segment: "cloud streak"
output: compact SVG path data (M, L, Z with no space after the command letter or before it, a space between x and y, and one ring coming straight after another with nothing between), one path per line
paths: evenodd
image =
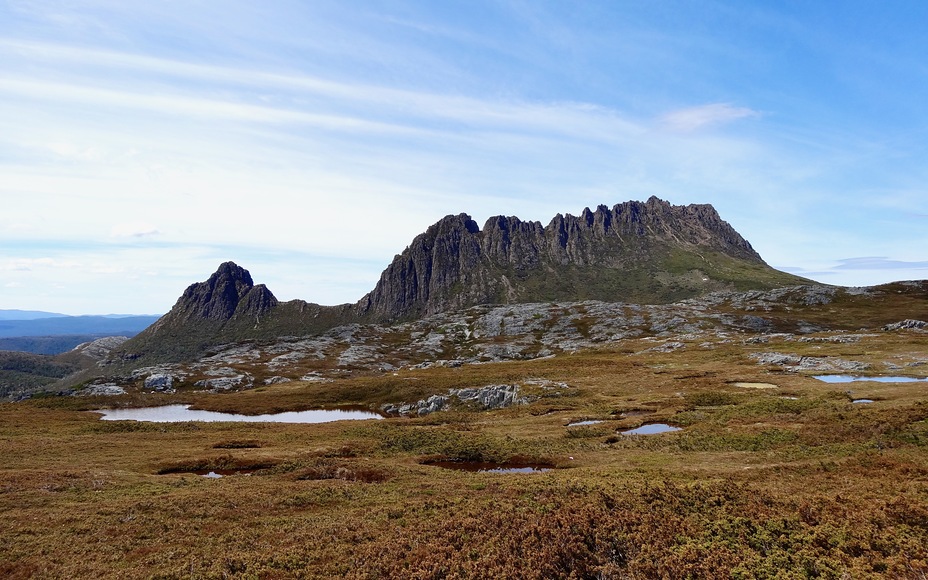
M928 261L908 261L896 260L880 256L878 257L864 257L850 258L839 260L839 265L834 267L838 270L915 270L928 269Z
M662 127L674 132L687 133L731 123L740 120L760 116L759 112L746 107L737 107L727 103L713 103L704 105L680 109L668 112L661 116L659 120Z

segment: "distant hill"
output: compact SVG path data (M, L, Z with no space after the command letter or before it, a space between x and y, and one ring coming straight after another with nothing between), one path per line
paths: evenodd
M41 318L11 320L7 319L0 320L0 338L49 336L60 335L89 335L93 337L110 336L134 336L157 320L159 316L68 316L61 315Z
M120 345L127 339L123 336L117 337L110 336L83 343L63 353L54 356L22 352L0 351L0 400L13 400L51 389L56 382L71 376L77 376L80 372L94 369L99 361L106 357L112 349Z
M0 351L0 401L18 393L29 393L40 389L79 370L81 366L75 362L58 360L51 357L19 352L6 352Z
M70 351L79 345L112 335L88 334L70 334L66 335L40 336L28 336L0 338L0 351L11 351L45 355L56 355ZM127 334L119 334L115 336L130 336Z
M39 311L10 309L0 309L0 320L31 320L47 318L65 317L68 316L64 314Z

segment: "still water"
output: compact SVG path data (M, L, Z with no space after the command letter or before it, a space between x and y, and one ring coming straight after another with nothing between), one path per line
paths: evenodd
M102 409L94 412L103 414L102 420L111 421L128 420L150 422L184 422L188 421L209 422L267 422L290 423L320 423L343 420L382 419L380 415L369 411L328 409L257 415L246 415L190 409L190 405L169 405L165 406L127 409Z
M532 463L518 463L514 462L504 463L494 463L474 461L458 461L447 460L443 461L431 461L425 464L446 469L474 472L497 473L531 473L548 471L553 468L551 465Z
M680 428L661 423L654 423L640 426L640 427L622 432L623 435L647 435L664 433L678 431L682 429Z
M891 383L924 382L928 382L928 378L921 378L901 376L865 376L843 375L814 375L813 378L828 383L846 383L858 381L867 381Z

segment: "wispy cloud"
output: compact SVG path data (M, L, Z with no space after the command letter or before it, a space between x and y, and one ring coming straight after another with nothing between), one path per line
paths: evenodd
M111 236L117 238L147 238L161 235L162 232L156 227L150 224L143 222L128 222L114 225L111 230Z
M662 115L659 120L662 127L675 132L691 132L706 128L725 124L742 119L761 116L759 112L746 107L737 107L727 103L714 103L704 105L675 110Z
M166 113L227 120L280 123L301 123L332 129L389 133L426 133L423 122L444 122L457 129L491 128L496 129L538 131L578 138L608 141L644 132L643 126L606 107L575 101L536 102L505 98L482 98L395 88L382 85L338 81L309 75L271 73L246 67L236 68L193 63L122 52L0 39L0 51L37 58L58 64L71 63L86 72L73 82L34 78L0 77L0 91L36 99L63 100L112 107L126 107ZM110 78L112 69L120 71L119 76L149 73L161 76L169 83L220 83L222 94L239 96L238 100L207 98L176 93L137 91L115 86ZM269 91L276 91L271 101L290 103L291 107L248 102L255 96L246 90L261 90L266 101ZM431 127L436 135L449 127ZM325 113L315 112L320 108L341 111ZM392 122L376 121L372 117L390 118Z
M81 267L81 262L73 260L63 260L47 257L39 258L18 258L8 259L0 263L0 271L19 272L29 272L38 269L72 269Z
M839 260L839 265L835 266L835 269L842 270L881 270L928 269L928 261L907 261L895 260L884 257L858 257Z

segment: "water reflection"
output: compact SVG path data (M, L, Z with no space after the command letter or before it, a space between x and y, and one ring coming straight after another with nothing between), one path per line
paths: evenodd
M921 378L901 376L865 376L843 375L814 375L813 378L826 383L846 383L858 381L867 381L893 383L922 382L928 382L928 378Z
M446 469L474 472L499 473L529 473L550 471L553 467L550 465L535 463L517 463L513 462L505 463L496 463L472 461L457 461L445 460L441 461L430 461L425 464Z
M320 423L343 420L382 419L380 415L369 411L333 409L275 413L276 414L247 415L190 409L190 405L168 405L166 406L126 409L102 409L94 412L103 414L102 420L111 421L128 420L150 422L184 422L188 421L209 422L267 422L290 423Z
M680 431L681 428L661 423L655 423L643 425L637 428L621 432L624 435L647 435L665 433L669 432Z

